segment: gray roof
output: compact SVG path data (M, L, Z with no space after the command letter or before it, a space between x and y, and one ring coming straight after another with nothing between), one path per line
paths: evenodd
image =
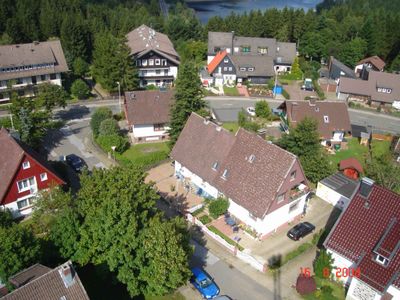
M131 50L131 55L141 56L151 50L160 52L179 63L179 55L175 50L173 45L168 36L162 33L156 31L146 25L142 25L137 28L133 30L126 35L127 40L127 44Z
M0 72L0 80L6 80L24 77L44 75L45 74L59 73L68 71L68 67L65 58L61 44L59 40L53 40L55 41L37 42L25 44L17 44L0 46L0 68L9 68L27 66L46 64L54 64L54 67L45 67L38 69L32 69L8 72Z
M371 97L371 100L383 102L388 103L392 103L395 101L400 101L400 75L396 74L383 72L373 71L369 71L368 80L345 78L341 76L338 89L339 92L343 93L359 95ZM382 88L389 89L391 93L378 92L378 88Z
M36 264L16 274L9 278L10 283L14 285L17 288L26 284L47 273L52 270L51 269L43 265L39 264Z
M229 55L232 61L236 68L236 76L244 78L256 76L254 77L270 77L274 76L273 61L272 57L268 56L264 56L254 55L251 56L247 55ZM254 71L248 71L246 68L246 71L241 71L240 68L242 67L254 67Z
M90 300L80 280L78 275L74 269L72 263L69 261L60 266L50 270L44 274L27 283L1 298L3 300L55 300L63 299L74 300ZM28 269L21 272L28 271Z
M339 172L337 173L332 175L320 181L322 184L330 188L341 195L345 196L346 198L350 199L354 193L358 188L359 182L355 180L353 180L347 177L343 174Z
M336 76L338 79L341 75L343 76L341 73L342 71L345 75L344 76L346 76L350 78L355 78L356 76L353 69L350 68L344 64L340 61L331 56L330 59L330 63L329 68L330 76L336 80ZM340 71L340 72L337 71L341 70ZM334 69L335 67L335 71Z
M241 55L248 55L269 56L273 58L277 63L291 64L296 56L296 43L278 42L273 38L247 37L237 36L230 32L208 32L208 54L215 54L214 48L217 47L221 48L221 50L228 48L232 48L232 37L233 39L233 47L250 46L250 52L247 54L242 52ZM258 47L264 47L268 48L268 54L262 54L258 53Z

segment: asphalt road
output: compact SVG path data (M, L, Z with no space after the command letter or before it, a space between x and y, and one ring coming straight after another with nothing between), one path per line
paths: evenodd
M233 299L238 300L248 300L246 299L259 300L274 299L274 294L272 292L251 279L235 268L226 263L225 261L221 260L207 249L194 241L190 243L195 246L195 251L192 260L191 265L201 267L212 277L217 285L220 289L220 295L227 295Z
M350 120L352 125L365 127L370 126L373 131L378 133L383 132L388 132L394 134L400 134L400 118L377 113L352 109L349 109ZM241 109L246 109L247 107L255 105L256 99L244 99L240 97L206 97L206 99L209 104L210 108L212 108L217 118L222 122L236 122L238 113ZM282 102L281 100L266 99L272 109L279 106Z

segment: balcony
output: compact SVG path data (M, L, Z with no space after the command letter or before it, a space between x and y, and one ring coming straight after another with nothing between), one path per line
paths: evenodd
M289 195L289 200L290 202L296 200L301 197L305 195L309 192L309 188L305 185L303 184L299 184L291 189Z

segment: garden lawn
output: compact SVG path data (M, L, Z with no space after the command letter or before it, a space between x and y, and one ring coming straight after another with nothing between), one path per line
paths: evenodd
M166 142L160 143L153 143L139 144L133 145L121 155L118 157L121 162L125 164L126 163L131 163L143 167L148 167L152 165L156 164L168 158L170 150Z
M223 123L222 127L234 133L236 133L239 128L239 126L237 122L225 122L227 123Z
M236 87L233 87L223 86L224 94L227 96L240 96L240 95Z
M328 159L329 158L333 165L337 166L341 160L353 157L359 160L359 161L364 167L365 159L368 154L368 147L360 145L358 138L348 138L348 150L342 150L338 151L335 155L328 155ZM389 152L390 142L386 141L372 140L372 152L374 156L380 156Z
M345 290L343 286L339 283L325 279L322 279L314 277L317 285L317 288L321 288L323 286L328 286L332 288L333 290L331 295L322 294L321 292L317 291L311 294L309 294L302 297L305 299L310 300L314 300L318 299L323 300L340 300L345 299Z

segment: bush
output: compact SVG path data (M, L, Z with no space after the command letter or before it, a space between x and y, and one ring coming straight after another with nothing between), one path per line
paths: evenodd
M97 138L96 141L102 149L106 152L112 152L112 146L116 146L115 152L122 154L129 146L129 142L128 142L127 138L115 134L113 135L102 135Z
M267 102L265 101L257 101L255 105L255 110L256 116L263 118L269 119L271 116L271 110Z
M260 129L260 125L254 122L246 122L243 126L244 129L251 131L256 132Z
M202 206L202 207L198 209L192 213L193 216L197 216L204 211L205 207L206 206Z
M333 259L332 258L330 254L325 251L327 250L321 250L316 260L315 261L314 268L315 276L322 279L326 278L325 274L331 274L332 270Z
M284 89L282 89L282 95L283 95L285 99L289 100L290 98L290 94Z
M1 208L0 213L0 227L10 227L13 223L13 219L11 211L7 208L6 207L3 211Z
M209 208L210 215L215 219L226 212L229 206L229 202L227 199L223 198L218 198L210 203Z
M111 119L106 119L101 122L99 129L99 135L102 136L112 135L116 135L119 133L119 129L117 121L115 119L109 118Z
M151 84L146 86L146 90L157 90L158 89L155 85Z
M238 122L239 126L244 127L244 125L247 121L247 117L244 111L242 110L238 112Z
M316 80L313 80L313 84L316 92L320 100L322 100L326 99L326 97L324 93Z
M204 215L199 218L199 219L204 225L209 223L213 220L207 215Z
M81 79L78 79L74 81L71 87L71 93L76 97L79 99L87 99L90 95L90 90L86 83Z
M87 72L88 74L89 69L89 65L86 61L79 57L73 61L73 73L77 76L85 76Z
M96 110L93 114L90 123L91 128L94 136L97 137L99 133L99 130L101 122L107 119L112 118L112 112L109 108L105 107L103 107L96 109Z
M0 128L2 127L6 128L10 128L12 127L11 120L9 117L3 117L1 118L0 119Z

